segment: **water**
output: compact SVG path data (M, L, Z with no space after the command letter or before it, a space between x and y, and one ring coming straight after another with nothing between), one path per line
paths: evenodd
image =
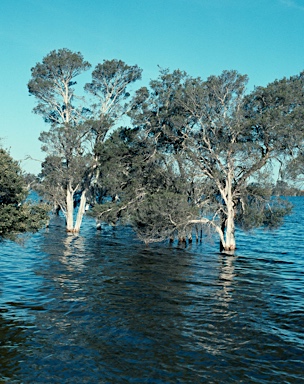
M272 233L258 230L255 237L240 233L237 239L239 247L235 256L224 256L217 253L218 244L201 244L183 249L165 244L154 245L148 248L136 241L129 230L115 230L105 227L100 233L94 230L94 223L87 219L80 237L65 234L62 219L54 218L49 229L27 239L23 247L12 243L0 244L0 383L231 383L304 383L304 250L303 241L304 219L304 198L292 198L296 213L288 217L283 227Z

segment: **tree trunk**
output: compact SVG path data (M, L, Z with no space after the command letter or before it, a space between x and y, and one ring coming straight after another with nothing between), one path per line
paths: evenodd
M227 252L232 253L235 251L236 247L235 237L234 230L234 226L233 224L233 228L227 226L224 234L221 236L220 241L220 252Z
M229 200L228 213L226 222L225 239L225 246L224 250L227 251L234 251L236 247L235 236L235 229L234 216L235 212L234 211L233 202Z
M68 185L66 193L66 228L67 232L73 232L74 230L73 223L74 203L74 192L70 185Z
M81 230L80 229L84 213L85 213L86 199L86 190L84 190L81 195L80 205L79 206L76 221L74 229L74 232L77 233Z
M226 224L225 216L224 218L222 214L221 221L221 225L218 231L220 238L220 252L223 252L225 249L226 242L225 241L225 230Z
M234 167L230 166L230 170L227 175L226 187L225 190L226 194L225 198L226 208L226 217L222 219L221 229L224 235L221 241L221 251L227 251L232 252L236 249L235 232L235 221L234 217L235 217L234 205L232 189L233 173L233 168Z

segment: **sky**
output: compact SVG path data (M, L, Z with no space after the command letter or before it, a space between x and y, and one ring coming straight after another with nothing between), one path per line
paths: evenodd
M199 76L204 79L211 75L218 75L224 70L234 70L249 75L248 92L256 86L265 86L276 79L296 75L304 69L304 0L0 0L0 145L9 150L12 157L19 161L23 171L38 174L44 155L40 150L41 144L38 139L40 132L48 129L41 116L33 114L36 99L28 94L27 85L31 75L30 69L43 59L50 51L65 48L81 53L92 65L92 69L104 60L119 59L130 65L137 65L144 70L141 85L147 85L159 75L159 68L182 69L192 76ZM79 80L80 84L90 81L90 72Z

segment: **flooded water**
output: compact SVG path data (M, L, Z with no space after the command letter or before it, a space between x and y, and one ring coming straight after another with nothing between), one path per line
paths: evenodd
M295 208L294 214L288 217L283 227L273 233L258 231L254 237L240 233L237 238L238 248L235 256L225 256L217 253L217 244L195 244L185 249L163 243L147 248L135 240L130 230L116 230L106 227L101 231L94 231L94 223L87 218L80 236L66 235L62 218L53 218L49 229L30 237L23 246L7 243L0 245L0 383L240 383L304 383L304 248L303 241L304 219L304 198L292 198Z

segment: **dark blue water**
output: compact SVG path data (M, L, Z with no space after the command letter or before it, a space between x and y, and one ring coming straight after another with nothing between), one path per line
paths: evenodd
M138 242L129 230L116 230L106 227L96 233L93 221L86 219L80 236L66 235L62 218L53 218L50 228L25 240L24 246L8 243L0 245L0 383L268 383L304 383L304 198L291 198L296 207L294 213L287 218L283 227L274 232L257 231L254 236L240 233L237 238L238 249L234 257L217 254L218 245L204 243L183 249L165 244L154 245L148 248Z

